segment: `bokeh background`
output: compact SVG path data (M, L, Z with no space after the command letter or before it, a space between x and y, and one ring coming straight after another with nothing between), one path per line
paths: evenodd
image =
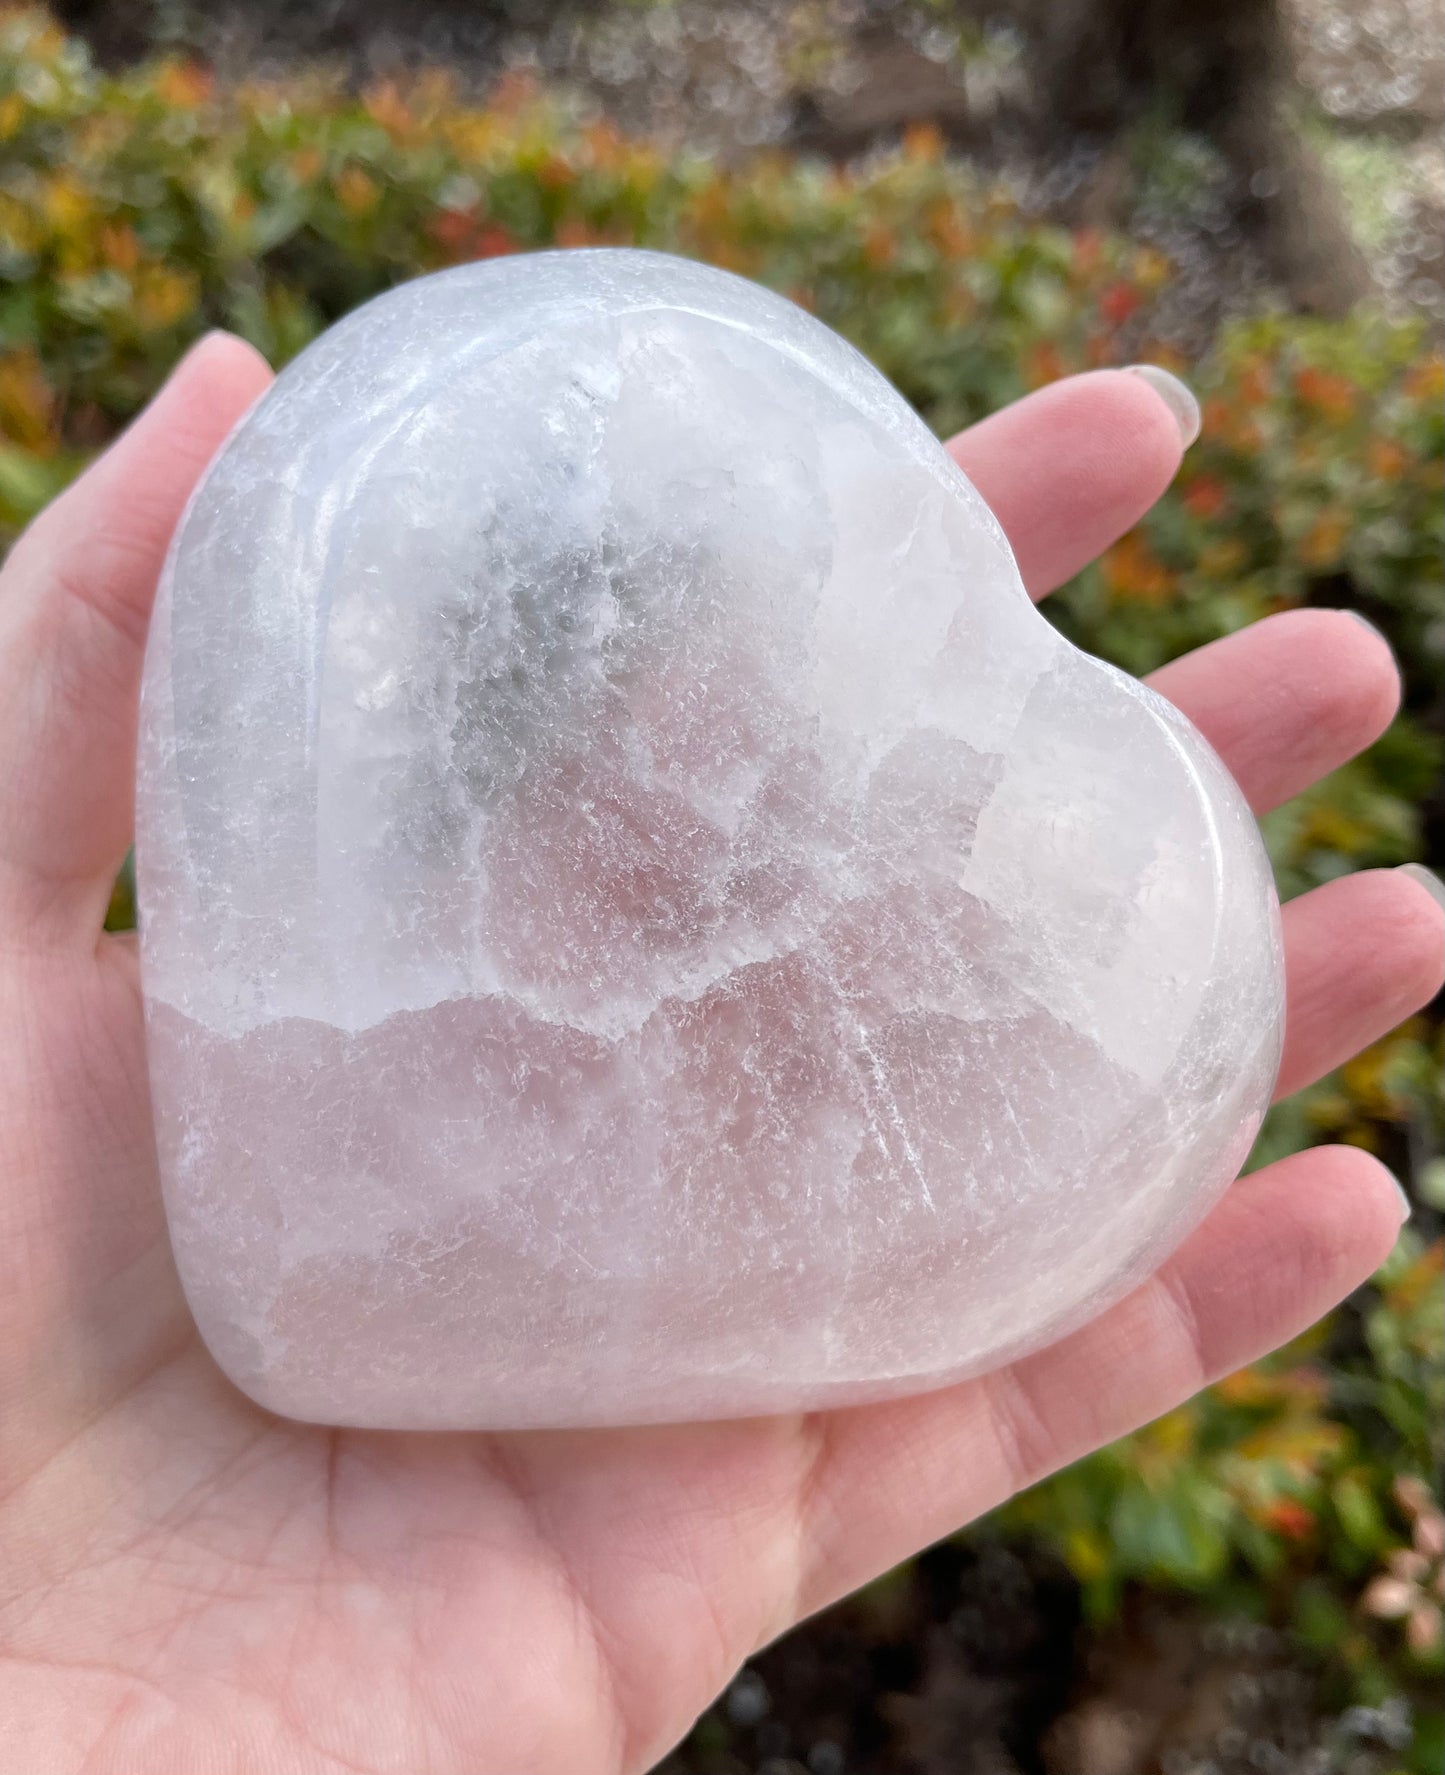
M281 363L347 308L403 278L465 259L553 246L636 242L697 256L776 286L853 339L943 434L1063 372L1150 357L1183 373L1204 400L1204 433L1162 505L1046 609L1072 638L1135 672L1285 606L1351 606L1388 633L1405 671L1406 710L1377 747L1265 822L1284 894L1361 867L1441 858L1442 653L1445 649L1445 403L1441 0L620 0L588 8L545 0L228 0L74 0L52 12L0 7L0 541L8 540L140 406L199 332L224 324ZM1423 1015L1269 1118L1255 1162L1325 1139L1377 1151L1406 1183L1416 1215L1376 1280L1295 1345L1031 1492L760 1655L664 1766L668 1775L1435 1775L1443 1768L1441 1424L1445 1413L1445 1160L1441 1160L1440 1020ZM133 914L123 877L111 922Z

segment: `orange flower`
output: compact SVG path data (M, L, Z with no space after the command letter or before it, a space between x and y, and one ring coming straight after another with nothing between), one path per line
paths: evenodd
M1202 472L1190 479L1182 494L1182 505L1192 516L1202 519L1211 519L1220 515L1228 505L1228 493L1226 487L1218 478Z
M1402 384L1402 390L1409 398L1431 404L1436 404L1445 398L1445 358L1436 353L1412 369L1405 377Z
M54 446L55 400L38 359L32 350L24 349L0 356L0 434L29 450L47 454Z
M545 189L565 189L575 181L575 170L570 162L561 154L554 151L546 156L535 170L538 181Z
M723 179L715 177L698 192L692 201L691 214L696 225L705 230L722 230L727 227L730 211L729 191Z
M1392 1283L1388 1291L1388 1298L1393 1309L1398 1312L1414 1312L1425 1298L1434 1292L1445 1277L1445 1240L1437 1239L1424 1249L1403 1274ZM1407 1487L1404 1493L1397 1492L1403 1507L1414 1514L1422 1494ZM1412 1028L1410 1023L1402 1026L1402 1034ZM1418 1033L1419 1024L1417 1020L1414 1025Z
M489 110L501 116L512 117L535 107L538 101L539 91L537 79L526 70L515 70L505 74L492 90L488 103Z
M1140 532L1135 530L1107 551L1103 559L1103 571L1106 586L1119 600L1157 606L1167 602L1172 589L1172 576L1153 552Z
M377 123L396 141L403 141L417 134L417 121L392 80L385 80L367 90L363 98L364 107L370 117Z
M945 145L941 131L932 123L914 123L905 130L902 142L904 157L913 162L929 164L936 163L942 159Z
M290 100L284 87L277 83L253 78L244 81L235 86L231 95L237 107L248 119L266 121L284 115L290 108Z
M1065 366L1058 347L1052 342L1046 340L1033 345L1027 353L1024 365L1024 375L1029 388L1034 389L1056 380L1065 375Z
M1227 433L1231 420L1231 410L1228 404L1222 397L1214 396L1207 399L1202 403L1201 434L1207 437L1222 437Z
M444 119L441 128L445 140L463 164L483 160L496 148L504 133L499 119L482 112L469 111Z
M1336 424L1342 424L1352 416L1357 406L1359 390L1348 378L1338 374L1324 371L1308 365L1296 373L1294 380L1295 393L1302 402Z
M1274 367L1263 357L1256 355L1245 359L1239 368L1237 379L1237 394L1242 405L1253 406L1265 403L1272 397L1274 390Z
M583 217L567 216L560 220L554 230L554 239L557 246L564 248L581 248L600 244L600 235Z
M1147 361L1188 380L1191 374L1192 361L1183 351L1165 341L1152 339L1147 342Z
M103 226L98 234L101 257L108 266L127 274L135 270L141 258L139 243L133 229L127 223L110 223Z
M615 170L622 160L623 140L615 125L607 119L602 119L589 126L583 133L583 142L593 166L599 170L610 171Z
M1339 508L1331 508L1318 516L1298 546L1296 553L1302 564L1309 568L1320 570L1331 568L1338 562L1350 530L1349 515Z
M1151 247L1145 246L1138 248L1133 256L1131 269L1134 280L1142 290L1153 292L1163 287L1169 280L1173 269L1168 256Z
M40 202L42 214L55 233L62 238L88 236L93 212L92 198L85 187L70 173L61 171L49 178L42 188Z
M1248 552L1244 544L1236 537L1227 537L1201 550L1198 560L1198 568L1201 574L1207 578L1219 580L1229 580L1239 573L1247 558Z
M1232 1372L1214 1384L1213 1393L1227 1403L1246 1406L1273 1403L1278 1397L1278 1388L1273 1376L1251 1367Z
M1371 440L1367 452L1367 465L1371 473L1383 480L1390 481L1398 480L1409 464L1409 455L1399 443L1392 439L1375 437Z
M1116 349L1115 342L1108 334L1097 330L1089 333L1084 344L1084 358L1089 367L1094 368L1110 367L1116 360Z
M375 180L359 166L349 163L334 177L333 187L337 200L349 215L360 218L374 209L380 198L380 190Z
M957 202L947 198L941 198L929 209L927 221L928 239L945 260L958 261L968 256L975 248L975 236L965 219Z
M158 264L141 264L132 280L133 295L132 312L143 331L163 331L191 313L199 301L199 288L194 274Z
M897 243L893 233L884 224L875 221L870 223L865 232L863 242L863 256L867 264L874 269L885 269L894 259Z
M709 236L706 242L705 256L710 263L743 276L749 276L755 268L757 254L755 250L724 235Z
M1299 1366L1283 1371L1272 1371L1256 1367L1250 1367L1236 1371L1214 1384L1214 1393L1228 1403L1243 1406L1264 1406L1282 1404L1293 1407L1311 1407L1320 1405L1328 1394L1328 1381L1318 1369L1308 1366Z
M942 320L945 326L952 328L960 328L971 323L976 319L978 303L972 292L962 282L954 284L947 292L942 302Z
M209 70L193 62L170 62L163 65L155 76L154 87L156 94L167 107L180 110L194 110L208 100L213 90L213 76Z

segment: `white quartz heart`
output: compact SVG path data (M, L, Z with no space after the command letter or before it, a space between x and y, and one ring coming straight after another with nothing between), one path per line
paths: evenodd
M257 1401L302 1419L404 1428L584 1425L748 1414L864 1401L987 1369L1080 1323L1145 1275L1217 1199L1248 1151L1275 1077L1283 1006L1277 906L1260 837L1235 785L1198 733L1157 695L1067 644L1032 610L998 523L923 424L865 360L808 314L739 278L663 256L623 250L518 257L420 279L369 304L308 348L232 435L181 522L166 571L145 672L138 846L151 1072L167 1208L179 1268L200 1328L221 1366Z

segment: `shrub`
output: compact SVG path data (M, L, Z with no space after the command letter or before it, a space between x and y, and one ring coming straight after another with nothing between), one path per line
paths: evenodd
M1038 1534L1061 1553L1083 1585L1087 1605L1096 1617L1110 1615L1129 1584L1160 1585L1207 1595L1215 1606L1292 1627L1301 1641L1334 1659L1343 1697L1376 1705L1404 1688L1423 1700L1445 1668L1442 1577L1445 1525L1437 1491L1445 1402L1445 1326L1438 1300L1445 1248L1408 1233L1359 1303L1358 1322L1318 1326L1286 1350L1220 1383L1125 1441L1100 1451L1005 1507L1005 1523ZM1438 1714L1423 1721L1417 1767L1430 1770L1440 1723Z

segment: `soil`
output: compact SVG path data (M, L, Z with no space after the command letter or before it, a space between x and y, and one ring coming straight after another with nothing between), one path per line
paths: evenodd
M1316 1677L1282 1637L1259 1625L1208 1621L1184 1603L1136 1596L1108 1631L1092 1632L1083 1619L1077 1586L1057 1559L985 1535L941 1544L901 1571L810 1621L751 1661L682 1747L660 1765L655 1775L1377 1775L1410 1734L1408 1720L1385 1710L1354 1709L1342 1719L1332 1717Z

